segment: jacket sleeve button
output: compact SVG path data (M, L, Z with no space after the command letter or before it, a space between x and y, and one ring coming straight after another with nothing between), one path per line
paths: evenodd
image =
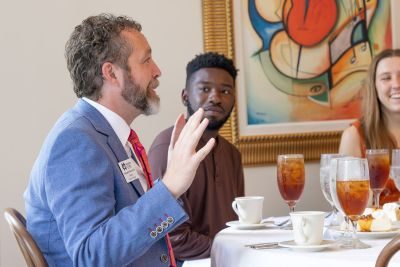
M152 231L151 230L150 235L152 238L156 238L157 236L157 232L156 231Z
M165 254L161 254L160 258L161 262L166 263L168 260L168 256Z
M167 221L169 224L173 224L174 223L174 219L172 217L168 217L167 220Z

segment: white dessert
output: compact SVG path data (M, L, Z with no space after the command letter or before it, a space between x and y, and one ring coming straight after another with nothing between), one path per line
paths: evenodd
M371 232L387 231L391 230L392 226L391 222L388 215L382 209L372 210L374 209L369 209L366 214L361 217L358 221L357 226L357 230L363 232Z
M366 208L363 215L360 218L357 223L357 231L364 232L377 232L388 231L392 229L392 225L391 221L385 211L381 209L378 209ZM351 230L351 226L347 225L344 221L341 225L341 230L346 230L347 226Z
M392 223L396 223L400 221L400 205L392 202L393 203L387 203L383 205L383 209L388 216Z

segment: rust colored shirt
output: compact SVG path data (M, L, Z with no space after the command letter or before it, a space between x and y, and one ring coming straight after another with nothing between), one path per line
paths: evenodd
M218 232L226 227L226 222L234 220L237 220L237 216L232 209L231 204L235 197L244 196L244 179L240 153L234 146L221 136L218 135L216 139L216 145L207 157L200 163L193 182L189 189L181 197L185 209L189 216L189 220L178 227L170 233L170 237L176 258L180 260L197 259L209 257L213 239ZM154 141L149 151L148 157L150 162L152 173L155 178L163 176L166 170L168 149L172 132L172 128L168 128L159 134ZM199 143L199 148L204 146L207 141L202 138Z
M397 189L393 180L390 176L386 183L384 189L380 195L379 201L380 205L382 205L389 202L396 202L400 200L400 193ZM366 155L366 148L367 150L366 144L364 130L360 121L358 120L351 124L358 130L360 140L361 154L365 159Z

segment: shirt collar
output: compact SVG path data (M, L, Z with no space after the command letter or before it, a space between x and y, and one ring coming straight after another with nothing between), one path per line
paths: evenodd
M121 116L104 106L96 102L85 97L81 98L92 106L102 114L110 125L116 134L120 141L123 146L125 146L129 136L131 128L130 127L122 118Z

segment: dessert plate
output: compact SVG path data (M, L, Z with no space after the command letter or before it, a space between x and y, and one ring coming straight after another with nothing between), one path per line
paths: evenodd
M279 246L289 248L295 251L304 252L315 252L323 250L327 248L333 247L338 245L339 244L337 241L333 240L323 240L321 244L317 245L300 245L296 244L294 240L289 240L291 241L287 241L279 242L278 244Z
M264 222L257 224L249 224L241 223L238 221L229 221L231 222L227 222L226 225L232 227L243 230L247 230L260 229L267 227L273 227L274 225L270 222Z
M393 228L398 229L396 228L400 228L400 221L395 221L397 222L392 222L392 224Z
M357 231L356 235L360 238L376 239L383 238L387 238L395 236L399 234L400 234L400 228L393 228L392 230L388 231L383 231L377 232L379 231L371 232L361 232ZM330 229L337 232L344 233L345 231L340 229L339 226L331 226Z

